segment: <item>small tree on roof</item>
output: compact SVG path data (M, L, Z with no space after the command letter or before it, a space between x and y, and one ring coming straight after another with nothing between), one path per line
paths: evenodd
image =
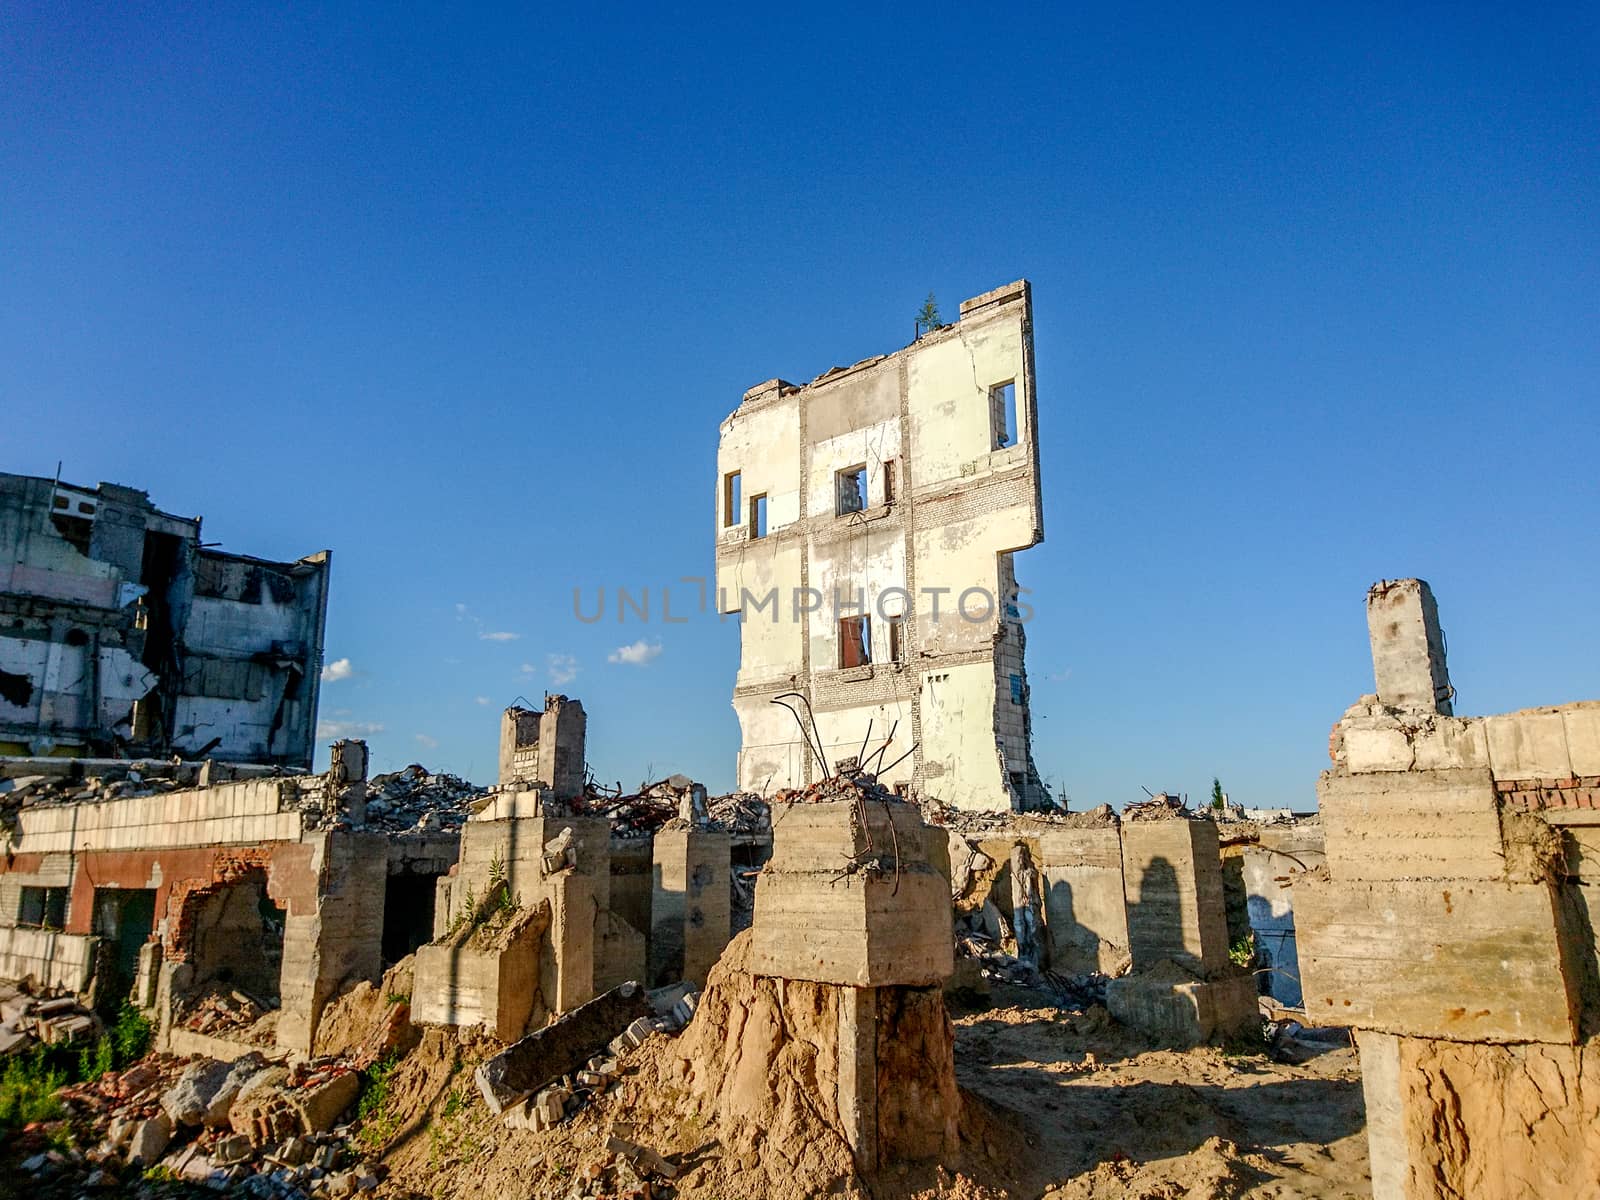
M922 333L942 328L943 324L936 299L934 294L931 290L916 316L917 334L920 338Z
M1211 795L1211 807L1219 811L1225 808L1226 802L1226 798L1218 778L1214 777Z

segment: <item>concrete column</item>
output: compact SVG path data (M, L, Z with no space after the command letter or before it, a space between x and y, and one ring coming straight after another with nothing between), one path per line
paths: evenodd
M876 1171L879 1159L877 1102L878 1080L878 988L838 987L838 1079L837 1104L844 1136L853 1148L857 1163L866 1171Z
M1400 1075L1399 1037L1392 1035L1362 1030L1357 1033L1365 1106L1373 1200L1405 1200L1408 1165Z
M1228 966L1228 940L1220 851L1215 824L1204 820L1175 819L1125 822L1121 828L1124 881L1130 951L1136 973L1170 958L1205 978Z
M1069 976L1097 971L1113 974L1128 957L1128 924L1125 898L1121 838L1115 823L1095 827L1050 829L1039 836L1038 865L1044 880L1045 931L1050 967Z
M586 715L581 702L560 695L547 697L545 713L539 724L539 781L547 785L557 800L566 801L582 796L585 773L586 735Z
M729 834L691 829L658 831L654 839L648 979L651 986L663 986L681 979L703 989L707 974L731 938L731 839Z
M382 977L381 943L387 876L387 843L383 835L323 832L306 837L315 847L310 868L321 882L314 912L297 914L292 905L287 915L280 986L281 1004L276 1038L280 1048L310 1054L317 1025L325 1005L346 987L363 980L377 983Z
M1384 704L1396 707L1420 709L1452 716L1452 689L1448 678L1444 639L1434 598L1428 583L1417 578L1374 583L1367 594L1367 616L1377 695Z

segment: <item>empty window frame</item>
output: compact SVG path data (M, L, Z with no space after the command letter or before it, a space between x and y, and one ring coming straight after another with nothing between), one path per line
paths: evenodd
M896 482L897 460L891 459L883 462L882 473L882 483L883 503L887 505L894 503L896 496Z
M993 449L1001 449L1014 444L1017 439L1016 388L1014 382L1005 382L990 388L990 412Z
M741 510L741 476L738 470L723 475L723 510L725 527L732 527L737 524Z
M836 472L836 515L846 515L864 510L868 504L867 469L865 463L854 466Z
M905 662L906 644L905 620L903 616L888 618L889 661L897 664Z
M66 887L45 887L23 886L21 890L21 902L18 920L18 925L55 930L63 929L65 924L67 893Z
M1009 678L1011 702L1016 705L1022 705L1025 700L1025 689L1022 676L1018 674L1011 674Z
M839 665L841 669L866 665L872 662L870 617L864 615L842 618L838 622L839 642Z
M749 505L749 538L758 539L767 537L767 494L759 494L750 498Z

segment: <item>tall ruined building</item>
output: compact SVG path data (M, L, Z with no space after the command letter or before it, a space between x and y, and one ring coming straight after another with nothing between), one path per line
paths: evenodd
M205 549L200 540L200 520L159 512L142 491L107 483L90 490L46 478L0 474L0 755L119 757L172 755L307 768L312 764L330 557L326 551L291 563L272 562Z
M1051 802L1032 760L1029 691L1023 663L1027 607L1019 602L1011 556L1043 540L1029 284L1021 280L962 303L959 322L926 333L903 350L832 370L802 387L774 379L754 387L721 426L716 503L718 609L741 614L741 661L732 701L742 728L738 786L758 792L806 784L843 760L862 759L888 783L966 809L1041 808ZM790 708L772 702L796 691L814 717L818 746L811 746Z

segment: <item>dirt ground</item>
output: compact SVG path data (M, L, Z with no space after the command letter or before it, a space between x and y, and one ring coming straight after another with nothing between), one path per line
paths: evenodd
M1370 1196L1359 1069L1353 1049L1333 1048L1298 1066L1275 1063L1263 1052L1232 1053L1212 1048L1183 1052L1161 1049L1111 1023L1101 1009L1085 1014L1029 1006L1022 992L1011 1003L955 1018L957 1076L966 1102L960 1160L946 1167L892 1169L862 1185L841 1180L825 1191L774 1178L759 1193L791 1200L815 1194L888 1198L959 1197L965 1200L1031 1200L1311 1198ZM661 1098L671 1048L648 1044L623 1065L632 1075L618 1091L548 1133L510 1131L486 1112L471 1083L469 1066L479 1051L436 1031L408 1059L395 1083L397 1134L384 1157L390 1173L382 1193L454 1200L500 1195L558 1199L606 1159L605 1138L614 1131L675 1157L686 1165L673 1194L686 1200L742 1200L756 1195L738 1163L723 1161L713 1127Z
M1044 1183L1036 1193L1050 1200L1096 1200L1113 1197L1207 1200L1237 1197L1289 1199L1370 1196L1360 1072L1353 1048L1332 1049L1299 1066L1274 1063L1263 1053L1235 1054L1212 1048L1180 1052L1148 1048L1147 1040L1082 1015L1011 1007L956 1019L958 1081L970 1095L1018 1118Z

